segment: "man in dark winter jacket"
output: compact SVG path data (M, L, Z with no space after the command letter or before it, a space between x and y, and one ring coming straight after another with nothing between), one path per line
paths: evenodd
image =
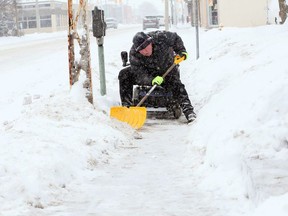
M174 96L179 102L183 112L189 123L190 122L196 119L196 115L190 101L186 90L180 79L179 68L178 64L166 77L164 81L162 76L173 63L176 54L187 59L187 53L182 40L179 35L173 32L163 31L148 32L150 33L138 32L133 38L133 44L130 50L129 57L131 66L121 70L118 77L119 79L120 95L123 107L131 105L133 84L146 85L152 85L156 84L172 90Z

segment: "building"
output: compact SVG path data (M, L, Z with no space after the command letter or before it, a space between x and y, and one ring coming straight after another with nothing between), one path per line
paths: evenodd
M53 32L67 30L68 28L68 5L67 1L59 0L23 0L17 2L17 11L19 27L24 34L39 32ZM105 1L105 4L101 4L97 5L92 2L88 1L87 10L87 21L88 25L92 25L92 11L96 5L101 7L99 8L104 10L105 17L112 17L116 18L119 22L124 23L130 23L131 20L133 20L133 12L131 7L122 3L123 2L116 3L113 1ZM77 11L78 5L74 5L73 10Z
M198 0L199 10L199 18L201 27L209 28L218 27L219 25L227 27L251 27L264 25L269 24L273 21L268 18L272 16L274 17L279 15L277 13L273 15L270 9L272 0L241 0L236 1L228 0ZM192 14L194 10L195 11L193 7L196 0L183 0L188 3L188 7L192 6ZM274 0L275 3L278 0Z
M26 34L38 32L52 32L59 31L67 29L68 24L67 19L68 14L67 3L59 1L49 0L44 1L34 0L27 1L22 1L17 3L19 28Z
M228 27L248 27L259 26L268 24L268 15L270 0L242 0L237 3L235 1L221 0L200 0L201 4L201 15L202 25L206 27L212 27L216 25L222 25Z

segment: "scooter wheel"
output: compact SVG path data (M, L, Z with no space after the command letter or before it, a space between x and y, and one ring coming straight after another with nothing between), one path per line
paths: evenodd
M173 110L173 114L175 118L175 119L179 119L182 113L182 111L180 107L175 107Z

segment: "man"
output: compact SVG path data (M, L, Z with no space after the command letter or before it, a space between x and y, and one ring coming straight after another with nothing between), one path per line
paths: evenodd
M173 63L174 62L175 54L186 59L188 55L185 48L182 40L179 35L173 32L163 31L148 32L150 33L138 32L133 38L133 44L130 50L129 57L131 66L120 71L118 78L119 78L120 95L123 107L131 105L133 84L146 85L152 85L156 84L172 90L174 96L179 102L183 112L188 122L191 122L196 119L196 115L190 101L186 90L180 79L179 68L178 64L163 80L162 76Z

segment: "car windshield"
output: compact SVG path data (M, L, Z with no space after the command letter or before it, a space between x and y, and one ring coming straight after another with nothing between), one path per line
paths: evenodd
M117 21L115 19L111 18L107 18L106 21Z
M157 16L145 16L146 19L157 19Z

